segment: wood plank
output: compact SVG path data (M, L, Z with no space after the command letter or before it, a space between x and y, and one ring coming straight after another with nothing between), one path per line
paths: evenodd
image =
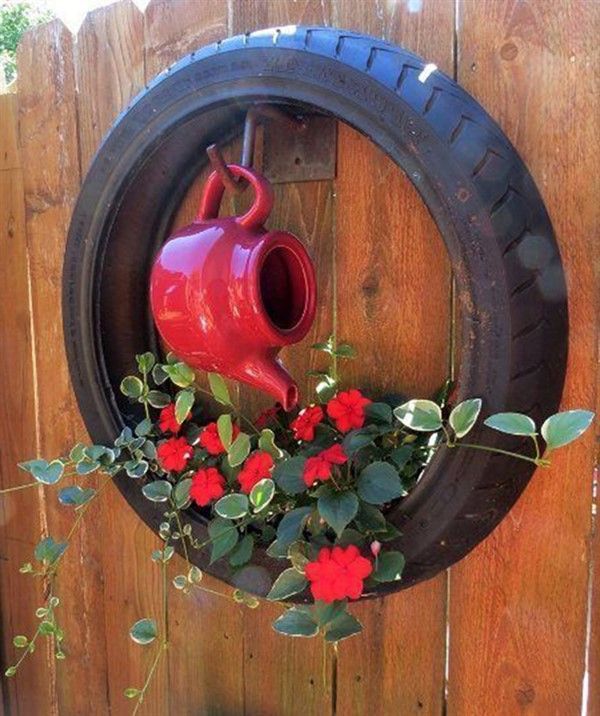
M228 35L228 13L227 4L221 0L204 0L200 3L196 0L179 0L175 3L169 0L152 0L144 12L146 67L146 80L149 81L157 74L192 51L223 38Z
M439 234L421 199L403 174L369 142L341 124L338 141L338 177L336 183L336 257L338 281L338 335L358 348L358 360L344 365L345 383L365 388L377 395L389 390L424 397L441 385L447 374L447 348L449 324L449 262ZM365 627L365 640L350 640L339 645L337 711L347 714L441 713L443 702L446 586L444 573L433 580L385 599L358 605L353 610ZM425 3L413 13L409 4L391 3L374 12L372 6L358 1L336 0L332 24L387 39L421 55L451 75L453 63L453 3Z
M187 597L180 593L173 593L170 602L169 701L171 712L175 714L223 714L242 713L244 709L243 668L243 609L231 600L232 589L205 574L202 585L226 596L220 596L197 590ZM145 13L145 48L147 81L187 53L227 35L228 21L227 3L216 1L199 4L191 0L174 4L166 0L151 2ZM201 192L210 169L208 165L200 174L188 192L174 219L174 229L189 224L196 216ZM233 160L239 155L240 141L222 149L226 160ZM186 570L184 561L176 555L173 569L181 574ZM223 206L223 213L236 211L231 197L226 197ZM230 383L230 389L233 396L237 395L237 388ZM205 378L199 377L199 383L206 384ZM190 637L190 633L197 633L197 637Z
M37 431L35 411L35 375L33 369L32 342L29 309L29 274L27 256L23 183L17 138L18 108L16 95L0 95L0 256L0 371L7 379L10 390L5 391L0 406L0 489L24 484L30 481L29 476L17 468L17 463L35 456L37 451ZM1 673L23 653L13 647L12 640L15 634L33 635L39 624L34 611L43 600L29 579L18 572L19 565L32 559L32 552L40 537L45 519L44 503L38 487L0 496L0 559ZM13 679L4 679L4 702L10 713L51 713L53 666L47 649L40 648Z
M61 275L65 238L73 205L79 186L77 118L73 61L73 38L61 22L55 21L25 34L18 53L20 138L27 219L27 241L31 274L31 308L35 335L34 352L38 383L37 419L40 426L39 450L44 457L63 455L73 443L86 437L71 388L63 342L61 311ZM61 567L58 586L61 602L59 615L67 638L68 658L57 665L56 700L51 713L95 713L108 711L106 685L108 676L104 643L104 619L102 557L104 551L101 525L86 518ZM53 495L47 495L48 531L57 539L65 537L73 521L72 511L59 506Z
M505 715L523 713L574 715L580 713L584 666L591 507L591 485L594 462L594 435L592 430L584 439L556 454L550 471L538 471L522 498L501 525L473 554L451 571L449 714L479 713ZM463 0L459 7L459 80L496 118L527 163L545 199L559 241L569 289L570 339L567 381L562 402L563 408L594 407L599 296L590 251L597 251L590 242L599 222L598 202L589 184L600 163L598 141L598 103L590 76L598 46L591 28L598 27L598 4L591 2L565 4L549 0L515 3L510 0Z
M161 587L160 570L150 559L151 552L159 546L159 540L138 518L118 491L112 490L106 496L101 517L102 529L111 537L103 552L104 584L104 598L106 602L105 630L109 673L108 692L112 714L131 713L131 703L123 696L123 690L130 686L139 687L143 683L156 647L139 647L128 638L128 630L133 623L142 617L153 617L160 624ZM144 87L144 22L142 14L130 0L94 10L87 15L77 35L76 56L76 69L79 92L78 105L82 177L87 170L100 142L124 107ZM168 711L168 670L164 659L156 673L146 698L149 708L157 714Z
M310 640L290 639L276 634L271 628L271 623L281 612L281 607L261 601L260 608L244 616L244 641L245 705L246 713L272 716L308 713L328 713L333 710L333 663L331 649L326 649L319 639ZM317 357L309 345L331 333L333 324L333 185L331 181L275 185L275 205L267 226L292 232L307 245L315 263L319 291L317 313L313 327L304 341L283 351L280 356L299 385L302 401L312 400L312 382L307 379L305 372L314 366ZM272 26L292 24L331 24L330 2L318 0L282 1L275 3L262 0L249 3L239 0L233 6L232 33L236 34ZM240 392L241 405L245 413L255 416L263 408L273 403L273 399L252 389L242 388ZM281 131L272 122L267 131ZM260 167L260 148L255 156ZM265 687L267 673L269 688Z

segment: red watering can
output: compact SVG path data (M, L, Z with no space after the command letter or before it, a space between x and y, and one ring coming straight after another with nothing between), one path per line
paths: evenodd
M274 193L267 180L255 171L238 165L228 165L233 175L249 181L255 193L254 201L247 213L239 217L217 218L225 186L216 172L210 175L205 186L197 218L189 225L173 234L159 252L151 272L150 287L151 308L158 331L169 349L193 368L220 373L270 393L289 411L298 401L298 387L277 357L281 348L299 341L306 335L314 319L316 303L316 281L312 261L299 239L287 232L266 230L263 225L272 210Z

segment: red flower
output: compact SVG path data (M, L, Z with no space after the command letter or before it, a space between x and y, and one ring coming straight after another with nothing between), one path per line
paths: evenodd
M269 453L262 451L257 451L247 458L241 471L238 476L238 480L241 486L241 491L247 494L249 494L254 486L262 479L270 477L270 472L274 464L273 458Z
M319 600L329 603L346 598L357 599L361 596L363 589L363 580L371 574L373 568L371 562L360 554L359 549L352 544L345 548L336 546L332 549L326 547L321 549L316 561L308 563L305 567L305 576L310 582L311 591L315 600Z
M184 438L178 438L172 437L158 446L157 452L159 463L165 470L177 472L184 470L193 453L192 448Z
M212 422L205 426L200 435L199 442L201 447L205 448L210 455L218 455L226 451L219 436L216 422ZM239 426L233 424L232 440L235 440L240 431Z
M260 429L262 429L266 427L276 419L281 409L280 403L279 405L278 403L273 406L264 410L258 415L254 422L255 426Z
M206 506L211 502L221 497L225 492L225 478L215 467L210 467L206 469L201 469L195 472L192 478L192 484L190 488L190 497L194 502L200 506Z
M314 440L315 428L323 418L323 412L320 406L310 406L300 412L298 416L292 422L290 426L294 432L294 437L298 440L310 441Z
M348 459L341 444L336 444L312 457L308 458L304 466L303 477L305 484L309 487L313 485L316 480L325 481L331 478L332 470L332 466L336 464L340 465L345 463Z
M177 422L175 415L175 405L171 403L161 410L158 421L160 429L163 433L170 432L177 434L181 428L181 424ZM190 412L185 418L189 417Z
M327 413L329 417L333 419L336 425L337 429L343 432L362 427L365 419L364 407L372 401L363 396L360 391L356 389L351 390L340 392L334 398L330 400L327 406Z

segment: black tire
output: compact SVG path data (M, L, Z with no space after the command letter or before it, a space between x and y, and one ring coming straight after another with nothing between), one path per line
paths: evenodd
M232 38L192 53L154 80L119 117L98 152L83 185L70 227L64 267L64 328L72 380L86 425L96 443L112 440L123 425L135 417L118 390L120 379L134 367L134 354L156 346L147 300L148 271L155 251L167 235L175 209L203 161L205 145L239 134L246 106L257 99L337 116L371 139L404 170L422 196L443 235L457 281L463 340L458 398L482 396L485 413L507 410L524 412L539 420L557 410L563 386L567 348L567 313L565 280L550 221L534 182L512 145L482 107L453 81L437 70L421 82L425 62L407 51L364 35L318 27L271 29ZM430 577L462 558L498 524L522 492L533 472L530 465L501 455L442 449L414 490L391 516L402 532L396 546L408 557L405 577L399 585L387 585L381 591L403 588ZM136 482L124 477L118 480L123 493L145 521L155 529L163 513L143 498ZM488 443L514 448L514 441L486 430L483 439ZM281 567L262 554L260 563L274 574ZM230 580L226 565L208 567L213 574ZM194 529L202 535L205 523L198 517Z

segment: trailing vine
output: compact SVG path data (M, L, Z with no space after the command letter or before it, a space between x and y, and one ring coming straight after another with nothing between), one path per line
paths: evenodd
M150 352L137 356L137 374L124 377L120 390L140 412L140 419L123 429L110 446L76 444L67 455L49 461L39 458L19 464L34 480L0 491L5 494L39 485L50 487L70 481L57 492L60 504L74 510L74 522L64 541L46 535L35 548L34 561L23 564L19 571L41 581L44 600L36 612L40 624L31 637L16 635L12 641L21 654L4 673L13 677L43 636L52 640L56 659L65 659L65 635L57 620L59 567L87 511L118 474L138 481L143 496L163 511L159 531L161 545L150 555L161 571L161 609L159 615L141 617L128 630L132 640L143 647L154 644L154 657L140 686L126 688L125 696L135 701L134 714L141 708L168 645L169 587L186 596L197 588L255 609L260 602L250 591L261 592L249 579L254 553L261 549L283 565L265 598L280 602L304 593L313 597L313 603L287 604L272 626L281 634L299 637L321 636L334 644L361 631L360 623L348 610L348 603L379 584L401 579L405 558L392 544L399 534L387 518L390 507L410 493L435 453L441 449L486 450L548 468L553 451L575 440L588 428L594 416L590 411L572 410L551 415L539 429L530 417L517 413L490 414L483 424L494 431L525 438L530 448L521 453L464 441L479 419L483 406L479 397L449 405L449 381L434 399L415 399L399 403L391 397L374 401L355 388L343 389L339 363L356 357L354 349L332 337L312 347L327 357L327 366L310 374L316 379L316 403L287 414L277 405L250 419L233 404L225 381L219 374L208 374L209 390L197 386L194 371L170 353L163 364ZM228 595L205 586L199 563L226 561L235 588ZM178 544L185 561L185 571L169 578L170 566ZM207 522L206 538L195 537L192 522L200 518ZM97 489L89 485L88 476L97 472L104 476Z

